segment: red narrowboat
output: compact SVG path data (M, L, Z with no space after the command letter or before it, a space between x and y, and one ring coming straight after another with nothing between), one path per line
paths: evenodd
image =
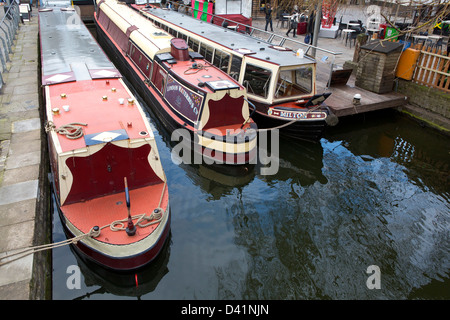
M124 271L137 269L149 263L158 255L170 232L170 213L167 183L152 130L143 109L122 79L121 75L105 54L87 29L72 8L55 8L39 10L39 26L41 61L41 73L46 115L46 123L53 190L62 223L67 236L78 240L73 247L84 257L108 269Z
M157 26L124 3L113 0L98 0L95 15L99 43L111 56L113 60L151 108L166 130L171 133L180 128L185 129L189 134L189 143L197 154L201 154L203 163L217 165L226 171L237 172L236 168L246 167L246 172L256 161L257 136L254 123L250 116L246 89L230 76L204 59L202 55L192 51L187 45L185 39L177 38Z

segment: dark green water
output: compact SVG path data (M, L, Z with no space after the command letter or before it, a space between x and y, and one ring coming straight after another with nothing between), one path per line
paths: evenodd
M383 112L341 123L326 135L318 145L282 140L280 144L280 168L275 176L261 176L258 167L246 177L239 179L227 179L203 167L176 165L171 161L169 136L158 131L160 125L152 121L161 158L168 180L172 217L172 231L170 240L157 260L137 275L138 288L135 283L135 275L106 274L100 268L82 263L67 246L53 251L53 299L60 299L239 299L450 299L450 167L450 139L394 112ZM81 268L81 289L69 289L66 282L72 273L67 270L73 264ZM369 289L366 282L371 275L366 269L374 264L380 268L380 289ZM54 242L65 239L58 216L54 217Z

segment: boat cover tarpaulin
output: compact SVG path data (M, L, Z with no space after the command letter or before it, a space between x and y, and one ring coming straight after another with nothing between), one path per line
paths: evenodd
M78 80L87 80L91 78L116 78L121 76L120 74L91 36L89 31L78 16L75 10L68 8L53 8L48 11L39 11L40 35L41 47L44 48L41 53L42 65L42 80L44 85L67 82Z

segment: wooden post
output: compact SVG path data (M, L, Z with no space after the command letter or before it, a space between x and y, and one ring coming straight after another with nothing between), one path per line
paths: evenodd
M366 44L368 39L368 35L364 34L359 34L357 37L356 41L355 50L354 48L353 62L358 63L359 61L360 47Z

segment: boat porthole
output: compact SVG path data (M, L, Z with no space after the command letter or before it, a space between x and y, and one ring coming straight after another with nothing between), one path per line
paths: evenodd
M148 133L146 131L142 131L138 133L142 136L146 136Z
M124 202L121 201L119 201L115 203L117 204L115 205L120 205Z

